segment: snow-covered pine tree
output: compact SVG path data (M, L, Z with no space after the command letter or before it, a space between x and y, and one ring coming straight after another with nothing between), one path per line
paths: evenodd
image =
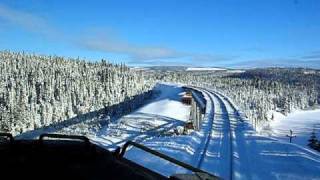
M129 68L123 64L119 65L115 64L111 64L104 60L97 62L88 61L77 59L54 56L48 56L2 51L0 54L0 131L10 132L15 135L25 131L53 124L59 123L67 119L72 118L85 113L94 112L104 108L110 107L125 101L133 100L136 96L145 94L149 96L149 91L153 88L155 81L151 78L147 78L142 72L138 72Z
M314 128L311 134L310 139L307 141L309 141L308 146L312 148L313 149L317 149L315 150L319 149L319 143L316 136L315 130Z

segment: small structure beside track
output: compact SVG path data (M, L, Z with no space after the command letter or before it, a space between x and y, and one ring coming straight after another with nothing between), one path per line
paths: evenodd
M184 96L181 99L181 101L185 104L191 105L190 117L190 121L186 123L185 128L188 129L200 130L201 126L202 119L205 113L206 107L206 102L201 92L195 89L188 87L183 87L186 92Z
M182 103L187 105L191 105L192 99L192 95L191 91L187 91L183 96L181 99Z

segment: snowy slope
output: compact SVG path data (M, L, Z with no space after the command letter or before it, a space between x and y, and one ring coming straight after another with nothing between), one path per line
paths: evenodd
M308 144L308 140L311 136L311 132L312 132L314 128L317 136L318 137L320 137L320 109L316 109L318 110L310 110L304 111L300 110L289 114L288 116L285 116L280 113L276 112L274 112L275 116L274 120L270 122L269 126L262 130L260 134L268 135L275 138L288 142L288 138L285 136L290 133L289 132L290 128L293 132L293 134L297 137L293 139L293 143L309 148L307 145Z
M141 141L146 138L149 138L156 135L164 133L168 130L182 125L184 121L186 121L189 119L190 107L183 104L180 101L181 96L183 91L181 87L175 86L168 84L158 84L154 91L159 91L160 93L159 97L144 106L136 111L132 113L121 118L105 127L99 132L96 137L91 137L92 141L105 147L111 150L118 146L122 146L126 141L130 140Z

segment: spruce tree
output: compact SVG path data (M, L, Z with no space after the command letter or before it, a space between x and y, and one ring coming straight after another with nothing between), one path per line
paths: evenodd
M309 141L308 139L309 143L308 146L314 149L315 149L319 148L316 146L320 146L319 145L316 135L315 130L314 128L311 134Z

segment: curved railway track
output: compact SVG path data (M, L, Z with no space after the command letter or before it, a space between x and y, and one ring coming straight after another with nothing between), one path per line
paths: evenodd
M198 161L196 164L197 169L198 168L201 168L201 166L204 160L205 155L207 151L211 137L214 118L214 110L215 108L213 99L209 92L203 88L196 88L206 94L208 97L212 107L211 108L207 118L208 118L208 130L207 128L205 138L204 140L202 144L203 144L202 150L200 150Z
M213 115L209 121L211 124L210 129L205 132L207 132L206 137L203 141L204 146L201 152L198 156L200 156L196 165L197 168L212 172L226 179L233 179L234 143L234 138L235 134L234 132L236 124L238 119L239 113L230 101L226 97L221 94L208 89L202 88L195 88L200 90L208 96L212 104Z

